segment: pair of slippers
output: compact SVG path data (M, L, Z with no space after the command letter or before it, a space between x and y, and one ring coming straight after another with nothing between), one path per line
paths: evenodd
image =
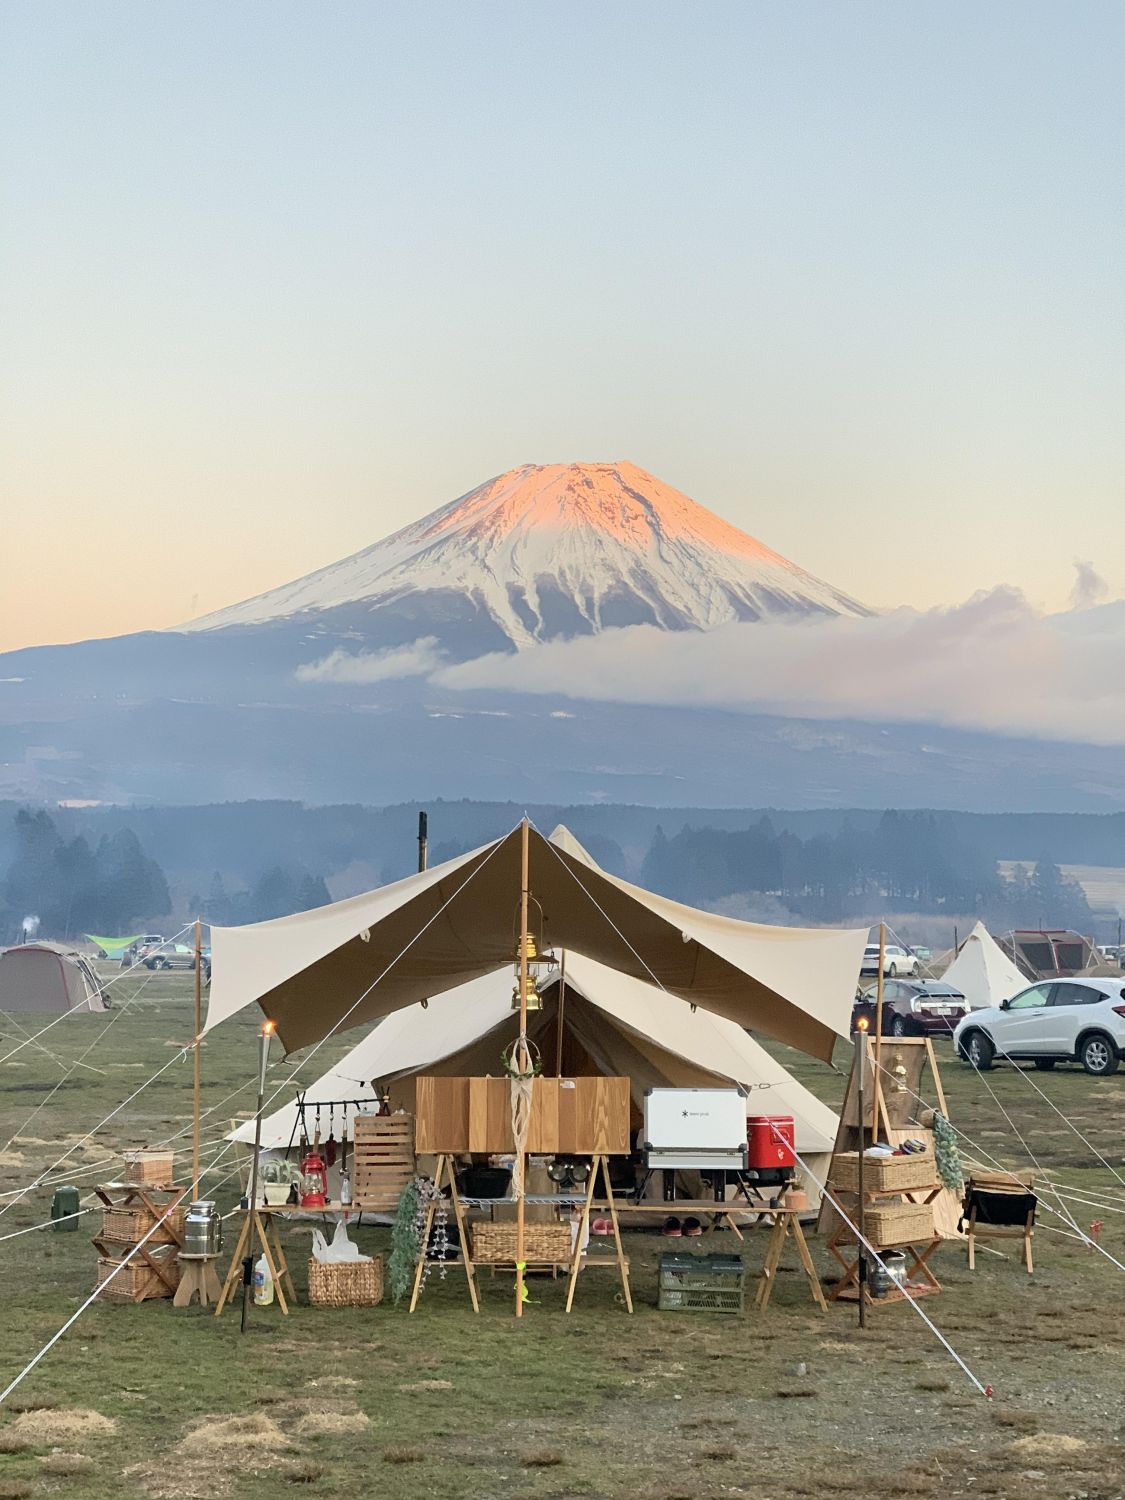
M661 1233L666 1237L679 1237L684 1236L693 1237L700 1236L703 1232L702 1225L696 1217L688 1217L682 1223L676 1216L670 1216L665 1222Z

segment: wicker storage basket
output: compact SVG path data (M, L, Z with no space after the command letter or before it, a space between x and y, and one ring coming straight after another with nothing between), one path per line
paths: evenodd
M335 1262L322 1262L310 1257L308 1265L308 1289L310 1305L329 1307L347 1307L376 1306L382 1301L384 1292L383 1265L381 1256L366 1260Z
M185 1214L183 1208L177 1208L158 1222L143 1205L106 1208L103 1214L102 1238L124 1245L135 1245L147 1236L146 1245L182 1244Z
M569 1264L572 1257L572 1236L569 1222L529 1223L524 1226L524 1262L529 1263ZM475 1262L498 1264L514 1264L517 1258L517 1224L513 1221L496 1222L482 1221L472 1224L472 1254Z
M180 1267L174 1251L168 1246L153 1252L153 1258L159 1260L173 1283L170 1288L140 1255L136 1255L117 1272L123 1258L98 1257L96 1286L105 1288L99 1299L105 1301L138 1302L152 1298L167 1298L172 1296L180 1278Z
M916 1204L905 1202L894 1204L871 1204L866 1208L863 1227L866 1239L877 1249L928 1242L935 1236L933 1204ZM849 1238L855 1238L849 1231Z
M926 1189L936 1186L938 1182L934 1152L928 1151L919 1154L878 1158L864 1157L864 1187L866 1192L894 1193ZM833 1160L828 1186L842 1191L859 1192L859 1160L857 1152L837 1153Z
M173 1186L174 1151L158 1148L143 1148L143 1149L123 1151L124 1169L124 1181L128 1183L167 1187Z

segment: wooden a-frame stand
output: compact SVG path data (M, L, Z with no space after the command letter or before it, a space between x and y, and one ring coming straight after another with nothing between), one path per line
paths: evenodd
M573 1249L566 1303L566 1313L571 1311L579 1273L585 1269L616 1266L621 1282L623 1295L627 1311L632 1315L633 1309L629 1279L629 1264L623 1250L618 1217L609 1170L608 1155L594 1155L581 1217ZM599 1172L601 1173L613 1232L614 1257L591 1257L584 1253L583 1247L586 1240Z
M933 1130L912 1118L921 1107L917 1098L923 1065L929 1067L938 1108L947 1115L947 1107L936 1057L930 1037L887 1038L866 1036L867 1070L873 1096L869 1114L865 1100L864 1119L859 1120L854 1058L846 1092L833 1154L862 1152L879 1138L895 1146L910 1136L921 1137L933 1144ZM856 1300L859 1295L859 1246L836 1210L825 1199L819 1227L826 1233L826 1247L843 1268L843 1274L830 1293L832 1300ZM929 1240L880 1245L880 1251L901 1250L907 1255L907 1277L921 1280L908 1294L894 1289L878 1299L867 1293L866 1306L877 1306L942 1290L928 1262L945 1237L937 1227ZM944 1207L946 1218L960 1210L954 1195L937 1182L925 1188L909 1189L900 1195L910 1202L933 1207L939 1218ZM907 1081L900 1090L890 1079L886 1065L896 1054L913 1065L906 1069ZM864 1195L868 1201L879 1195L870 1189ZM845 1203L850 1216L854 1218L855 1208Z
M479 1302L469 1237L466 1231L466 1221L457 1185L452 1156L448 1154L439 1154L433 1179L434 1194L429 1201L416 1266L409 1311L414 1313L421 1290L422 1281L437 1205L437 1197L442 1191L443 1178L448 1177L461 1254L474 1313L479 1313Z
M283 1315L289 1315L285 1292L287 1286L290 1299L296 1304L296 1292L280 1240L274 1216L266 1209L260 1206L242 1211L243 1219L229 1269L215 1308L215 1317L219 1316L242 1278L242 1263L247 1254L253 1256L255 1243L260 1246L273 1280L278 1305Z

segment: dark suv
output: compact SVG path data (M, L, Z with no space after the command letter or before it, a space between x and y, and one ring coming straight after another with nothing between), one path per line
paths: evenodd
M885 980L883 990L883 1034L898 1036L951 1035L958 1024L971 1008L964 994L944 981L915 979L903 980ZM861 1018L865 1018L867 1027L874 1035L877 1004L877 986L869 986L857 997L852 1014L853 1032Z

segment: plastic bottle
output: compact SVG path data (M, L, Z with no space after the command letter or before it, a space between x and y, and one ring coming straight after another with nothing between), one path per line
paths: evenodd
M349 1174L345 1171L342 1171L340 1176L339 1199L341 1205L350 1205L352 1201L352 1191Z
M274 1281L269 1267L263 1252L255 1265L253 1275L253 1301L256 1306L270 1306L274 1300Z

